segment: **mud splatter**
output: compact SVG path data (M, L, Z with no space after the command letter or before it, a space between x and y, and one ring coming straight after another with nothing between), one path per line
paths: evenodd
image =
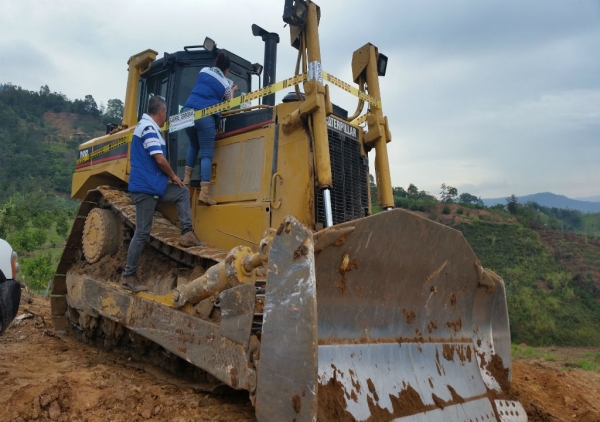
M487 365L486 368L490 373L496 380L504 392L510 392L509 369L504 367L502 359L498 354L493 354L491 360Z
M317 421L324 421L355 422L355 418L346 410L347 406L345 395L345 390L343 384L338 381L336 371L334 371L333 376L326 384L319 384L318 389L318 400Z
M301 400L299 395L297 393L292 399L292 406L294 410L297 414L300 413L301 409Z
M371 379L367 379L367 384L369 392L372 394L375 400L375 401L379 401L379 397L377 393L373 383Z
M448 361L453 361L454 357L454 346L447 344L443 344L443 357Z
M455 332L457 333L461 330L462 326L462 323L461 318L457 318L456 320L452 320L447 322L447 326Z
M293 259L296 260L302 256L306 256L308 253L308 248L306 244L309 240L307 239L295 250L293 255Z
M407 324L411 325L410 324L416 319L416 312L414 311L408 311L405 307L402 312L404 317L405 317Z
M357 258L350 260L348 253L344 253L340 266L337 271L342 275L342 279L340 283L334 283L334 285L340 289L342 293L346 292L347 286L346 288L347 280L346 273L358 268Z

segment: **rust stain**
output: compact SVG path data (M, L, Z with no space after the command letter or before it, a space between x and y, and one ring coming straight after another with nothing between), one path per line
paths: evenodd
M451 293L450 298L450 303L452 306L456 305L457 301L457 298L455 293Z
M431 334L433 330L437 329L437 320L430 320L428 324L428 332Z

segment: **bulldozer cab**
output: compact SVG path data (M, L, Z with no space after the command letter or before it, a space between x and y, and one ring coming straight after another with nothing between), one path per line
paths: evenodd
M210 51L201 46L186 46L183 51L170 54L166 52L163 57L153 62L149 70L140 77L137 107L138 121L143 113L147 112L149 100L156 94L167 102L167 111L168 115L180 114L188 97L194 86L197 76L201 69L213 66L218 52L216 48ZM170 133L167 140L168 150L168 160L173 170L179 177L183 178L186 154L190 136L193 136L192 129ZM252 73L253 69L250 62L226 50L219 50L225 52L231 60L231 65L227 78L231 80L233 84L238 86L235 97L251 91Z

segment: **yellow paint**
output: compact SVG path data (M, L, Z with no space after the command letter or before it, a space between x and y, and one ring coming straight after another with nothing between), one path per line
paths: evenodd
M173 291L163 295L159 295L148 292L139 292L135 294L139 297L164 305L168 307L175 308L173 297ZM194 316L195 312L190 304L187 304L182 307L178 309Z
M134 127L138 121L137 117L137 104L139 85L140 76L150 69L151 63L155 60L158 53L152 49L148 49L131 57L128 61L128 76L125 99L124 106L124 111L122 125L128 127Z
M211 197L218 202L215 206L197 205L197 189L190 188L194 230L200 239L225 251L239 245L249 246L255 252L264 233L268 228L278 228L286 215L294 215L303 225L315 230L315 187L330 187L332 183L326 117L331 112L328 88L314 78L310 80L305 72L297 76L247 95L262 96L280 89L288 89L295 84L304 83L306 101L283 103L273 108L273 124L220 139L215 144L211 181ZM382 197L380 202L385 206L393 206L386 145L391 138L386 120L381 111L381 103L376 66L377 48L368 44L355 52L352 64L354 77L366 81L369 95L347 84L327 72L323 72L323 80L337 86L369 103L370 109L367 115L356 120L367 122L369 130L366 134L358 127L358 137L364 155L366 143L376 150L376 173ZM127 183L130 165L129 159L119 159L78 169L73 176L72 195L81 199L88 190L102 185L123 186ZM318 30L318 11L314 3L310 3L308 21L304 33L299 36L309 64L321 61ZM109 142L117 144L125 139L130 146L133 126L125 131L95 139L79 146L81 150ZM130 97L133 77L136 86L143 71L152 61L152 51L148 50L141 60L145 64L129 74L128 93ZM170 221L178 223L175 206L165 206L161 210ZM263 144L261 153L246 154L246 149L255 144L257 139ZM200 112L207 115L225 105L221 104L209 109ZM232 101L245 102L248 98L238 97ZM273 159L275 146L277 150L276 164Z
M108 296L108 297L102 299L102 312L109 315L115 316L120 314L121 310L112 296Z
M369 43L353 52L352 66L355 83L362 77L366 82L369 94L379 102L375 105L371 104L366 120L368 127L368 131L363 138L365 144L375 148L375 168L377 187L378 185L379 204L383 207L394 207L394 203L392 190L390 169L387 148L387 143L391 141L391 134L389 128L387 117L384 117L381 107L380 95L379 78L377 68L378 49L373 45Z

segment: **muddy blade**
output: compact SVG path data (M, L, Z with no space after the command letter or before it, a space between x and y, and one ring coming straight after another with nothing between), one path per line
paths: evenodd
M315 254L318 307L318 383L319 420L382 420L502 420L495 401L510 384L510 338L503 280L482 268L472 250L460 232L401 210L394 210L321 231L315 235ZM518 420L527 420L522 407L516 402L522 414Z
M302 422L315 420L317 409L317 314L313 242L313 234L293 217L286 217L272 244L269 255L265 302L256 398L256 417L261 422L291 421Z

